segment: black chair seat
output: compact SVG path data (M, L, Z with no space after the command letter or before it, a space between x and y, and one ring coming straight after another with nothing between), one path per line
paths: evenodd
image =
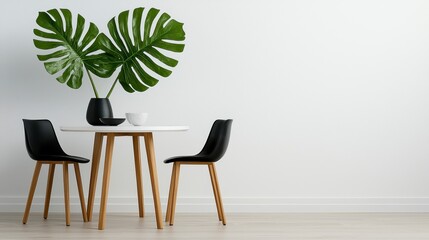
M211 156L203 155L196 155L192 156L178 156L169 158L163 161L165 162L163 163L185 162L215 162L216 160L217 159L213 159Z
M79 163L87 163L91 160L81 157L77 156L65 155L39 155L37 160L52 161L67 161Z

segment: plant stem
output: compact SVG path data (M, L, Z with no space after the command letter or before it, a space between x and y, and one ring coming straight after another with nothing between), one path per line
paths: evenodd
M106 97L107 98L109 98L117 82L119 78L117 78L114 82Z
M90 82L92 86L94 93L97 99L98 98L99 98L98 92L97 91L93 80L91 76L89 71L87 71L89 70L85 68L87 73L90 80Z

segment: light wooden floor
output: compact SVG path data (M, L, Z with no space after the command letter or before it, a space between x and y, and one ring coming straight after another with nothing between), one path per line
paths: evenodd
M97 221L83 223L79 214L73 214L71 220L71 226L65 227L64 215L59 213L51 213L47 221L42 218L42 213L32 212L26 226L21 223L22 213L0 213L0 239L121 239L179 239L183 240L190 239L208 240L215 239L231 239L238 240L259 239L263 240L268 239L306 239L353 240L358 239L373 240L393 240L400 239L407 240L422 239L429 240L429 213L297 213L275 214L227 214L228 226L223 226L217 219L216 213L198 214L185 214L177 213L174 227L167 226L162 230L157 230L154 215L149 214L140 220L136 214L107 214L106 230L97 230ZM99 219L95 215L93 219Z

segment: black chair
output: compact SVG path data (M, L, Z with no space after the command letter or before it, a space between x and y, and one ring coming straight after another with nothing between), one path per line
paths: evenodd
M176 203L179 175L181 165L207 165L209 170L213 190L218 214L219 221L222 221L223 225L226 225L226 219L224 213L220 191L215 168L215 163L223 157L227 149L231 131L232 119L226 120L217 120L214 122L207 140L201 152L192 156L182 156L169 158L163 162L166 163L174 163L173 165L168 202L166 218L165 222L169 222L171 227L174 223L175 207Z
M63 164L63 170L64 192L66 220L66 225L70 226L69 184L68 167L69 163L74 165L75 172L81 205L81 208L84 222L87 222L87 217L84 197L81 178L80 174L79 163L88 163L90 160L80 157L67 155L61 147L56 136L52 123L48 120L31 120L23 119L24 124L26 148L30 157L36 161L36 165L31 184L23 218L23 224L27 223L28 218L33 198L42 164L49 164L49 169L44 210L44 218L47 219L53 182L55 167L56 164Z

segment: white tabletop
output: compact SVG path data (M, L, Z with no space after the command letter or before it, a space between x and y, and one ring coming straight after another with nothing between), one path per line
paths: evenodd
M70 132L90 132L113 133L136 133L153 132L157 132L180 131L184 131L189 130L189 126L134 126L130 125L120 126L92 126L87 125L83 126L60 126L61 131Z

